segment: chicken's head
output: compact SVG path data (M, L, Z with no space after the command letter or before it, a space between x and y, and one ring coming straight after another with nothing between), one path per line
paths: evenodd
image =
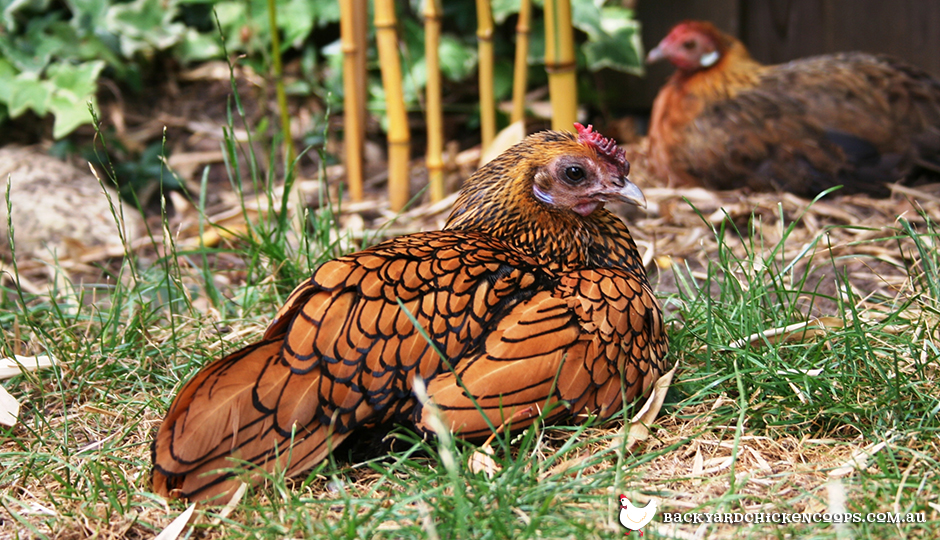
M719 61L728 48L727 37L710 23L702 21L685 21L675 26L671 31L647 56L647 63L654 63L665 59L671 62L678 69L683 72L692 72L711 67Z
M625 243L610 249L606 239L612 235L628 235L623 222L604 207L606 203L620 201L645 207L646 201L641 191L628 177L630 167L623 150L614 141L576 123L577 134L564 131L543 131L531 135L482 167L467 180L444 229L474 231L492 235L536 257L541 265L575 267L586 265L624 264L636 254L635 246Z
M587 216L606 203L617 200L645 207L646 201L641 191L628 177L630 167L621 148L611 139L606 138L594 131L591 126L585 127L577 123L578 140L584 151L558 153L535 172L532 184L532 192L536 200L558 209L569 209L582 216Z

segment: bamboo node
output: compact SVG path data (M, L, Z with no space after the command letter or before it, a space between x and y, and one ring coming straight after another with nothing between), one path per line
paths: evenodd
M575 71L577 67L576 60L571 62L567 62L551 64L546 64L546 71L550 73L564 73L568 72Z

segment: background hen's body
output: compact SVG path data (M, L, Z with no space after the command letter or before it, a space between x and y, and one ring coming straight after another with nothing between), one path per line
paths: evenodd
M677 71L655 99L650 131L650 157L656 171L673 183L700 183L720 190L747 186L756 190L784 190L810 197L831 186L844 185L843 191L887 195L886 183L900 180L940 166L940 84L922 71L891 58L860 53L844 53L797 60L782 65L764 66L752 60L741 43L706 23L692 21L678 25L651 54L652 59L667 58L677 64Z
M155 492L201 500L232 490L233 473L217 470L237 466L232 457L269 471L278 463L291 476L317 463L356 429L409 418L419 430L429 431L428 409L414 399L414 377L425 379L428 393L448 427L467 438L482 437L511 417L513 429L529 425L548 405L547 421L592 413L607 419L647 389L665 369L666 340L661 315L630 235L623 223L601 207L583 217L566 206L589 207L597 190L601 203L621 189L634 197L624 171L615 173L614 186L579 194L580 179L567 189L555 189L540 171L550 168L549 177L598 159L597 176L616 166L589 144L576 143L573 136L550 134L532 137L470 180L445 230L401 237L323 264L308 281L294 291L260 342L206 366L180 390L154 443ZM541 181L552 204L534 201L531 190Z

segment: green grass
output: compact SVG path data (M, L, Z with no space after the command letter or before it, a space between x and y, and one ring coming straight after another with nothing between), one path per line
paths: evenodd
M702 279L693 279L688 271L678 270L680 290L670 301L676 303L682 326L671 333L673 350L679 353L687 370L673 387L683 396L669 422L698 429L692 438L724 443L724 451L714 444L708 448L711 454L731 459L724 474L710 477L693 489L696 512L772 511L827 512L833 502L827 489L827 472L838 467L864 447L886 442L864 468L833 481L846 495L848 512L923 512L930 523L914 525L853 524L841 530L829 525L715 527L712 531L757 538L796 535L803 537L935 537L938 520L938 449L940 393L935 386L938 366L937 251L938 230L926 214L920 215L917 227L906 221L878 242L908 264L909 286L892 297L869 296L860 299L840 262L852 257L833 256L822 234L798 249L794 258L781 256L794 223L787 228L778 244L763 246L760 229L732 235L740 240L735 249L724 241L732 232L716 230L718 256ZM740 338L805 320L808 307L818 303L834 305L824 337L772 343L762 336L744 345L733 343ZM840 286L832 296L819 293L820 270ZM681 478L673 493L689 489L689 482ZM708 481L718 483L713 489L703 487ZM758 453L765 463L754 463Z
M700 268L678 264L660 273L676 278L674 291L660 293L668 309L672 356L682 367L649 439L628 451L621 436L624 419L591 426L533 427L519 435L501 435L494 444L495 476L471 472L467 462L477 447L449 437L421 441L406 427L395 428L391 453L366 460L340 455L302 477L288 480L276 474L248 493L231 515L218 519L218 509L199 509L191 522L196 538L615 538L625 533L617 521L617 494L628 493L636 503L655 496L664 512L827 512L841 503L847 512L924 512L927 523L902 524L854 523L841 528L830 524L684 525L672 529L658 517L645 529L646 537L849 538L935 538L940 522L940 392L937 388L940 262L937 227L925 211L853 241L855 230L828 229L807 237L801 214L791 220L781 211L772 225L753 217L745 231L726 219L707 236L709 263ZM335 221L337 209L327 204L307 218L308 229L301 234L284 212L284 185L263 174L252 151L229 140L225 151L234 190L250 183L270 210L259 215L242 206L246 224L233 248L181 247L158 231L153 233L163 254L146 264L133 253L97 286L64 285L44 295L27 295L10 283L0 294L1 355L50 353L60 361L55 369L16 377L2 384L22 402L20 423L0 432L0 538L141 538L159 533L186 506L166 502L149 492L150 440L178 387L205 363L258 336L288 292L318 264L352 246ZM763 336L741 345L739 339L807 320L807 314L824 315L827 328L814 336L776 341ZM863 290L878 277L857 282L859 260L863 267L885 266L907 279L890 294ZM238 254L245 264L226 285L215 262L221 252ZM828 475L865 449L884 442L864 466L845 470L836 479ZM194 206L205 208L206 180Z

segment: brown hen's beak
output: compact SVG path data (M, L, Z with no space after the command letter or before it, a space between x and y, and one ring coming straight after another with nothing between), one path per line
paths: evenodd
M636 205L643 208L647 208L647 202L641 190L633 183L628 179L625 178L625 185L618 191L614 193L617 197L624 202Z
M666 58L665 54L662 49L662 45L661 44L649 52L646 59L646 64L652 64L663 60Z

